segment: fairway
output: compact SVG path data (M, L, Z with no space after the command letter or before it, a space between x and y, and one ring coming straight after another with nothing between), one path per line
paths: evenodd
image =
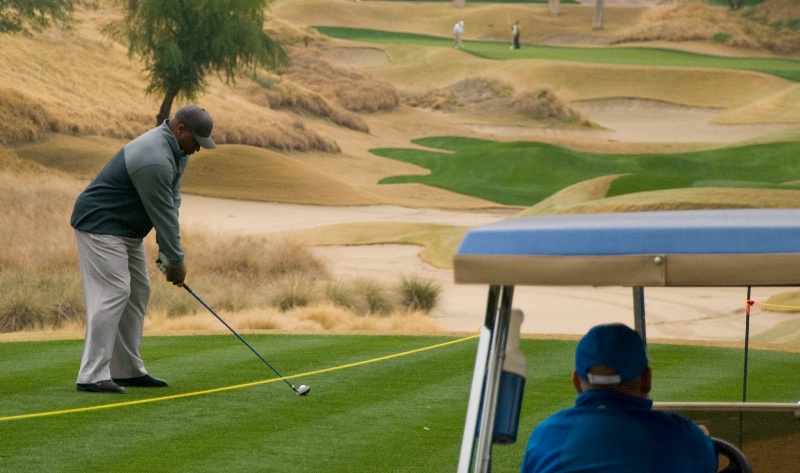
M78 340L0 344L0 387L4 401L0 409L0 467L7 472L55 472L84 471L88 465L99 471L164 472L268 471L391 472L453 471L457 462L477 340L474 336L461 337L250 335L244 337L294 384L309 384L313 389L307 397L298 397L232 335L145 338L143 352L153 373L170 381L169 389L129 389L125 395L93 395L75 392L74 381L82 341ZM653 398L658 401L737 401L741 395L741 349L652 344L650 349L655 375ZM544 417L571 404L575 393L568 381L575 341L526 339L520 344L530 366L517 444L495 448L493 471L517 471L529 431ZM749 401L794 402L796 381L788 375L800 361L800 354L755 350L750 355Z
M700 188L704 187L742 189L750 188L796 190L796 170L800 168L800 144L792 142L726 148L708 151L666 154L617 155L589 153L538 142L502 142L456 137L431 137L412 141L432 150L409 149L372 149L373 154L419 165L430 170L428 175L395 176L383 179L381 183L390 184L417 182L508 205L533 205L569 186L603 176L621 175L610 186L606 197L667 189Z
M800 61L778 58L755 58L715 56L661 48L627 47L614 47L600 48L536 45L528 45L518 50L509 50L506 42L465 40L464 52L483 58L497 60L526 59L535 59L613 65L629 65L671 67L715 68L761 72L794 81L800 81ZM449 47L453 44L450 38L399 32L382 31L356 28L329 27L315 27L321 33L330 37L379 44L399 44L432 47Z

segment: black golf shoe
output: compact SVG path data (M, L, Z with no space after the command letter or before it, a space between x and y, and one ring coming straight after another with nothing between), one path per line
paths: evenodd
M125 388L117 384L111 380L104 380L93 383L77 383L76 387L78 391L100 393L106 393L125 394Z
M128 378L114 378L113 382L121 386L130 387L167 387L168 383L164 380L153 377L148 374L146 374L138 377Z

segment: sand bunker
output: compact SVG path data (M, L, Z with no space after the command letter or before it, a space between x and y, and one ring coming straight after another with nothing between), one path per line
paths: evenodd
M721 109L690 107L657 101L637 99L606 99L577 102L571 105L594 122L609 130L596 133L611 140L617 141L639 143L729 143L747 140L786 129L787 125L762 124L764 125L718 125L711 122Z
M604 128L603 130L590 129L543 127L473 124L464 125L469 130L497 137L565 135L587 137L619 142L636 143L734 143L756 138L787 129L790 125L774 124L725 125L712 123L715 116L720 113L722 109L690 107L658 101L638 99L604 99L575 102L570 105L585 117Z

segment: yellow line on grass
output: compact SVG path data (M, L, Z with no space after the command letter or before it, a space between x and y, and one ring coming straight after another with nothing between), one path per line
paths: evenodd
M478 334L463 338L421 348L399 353L376 358L347 364L294 375L225 387L187 393L116 403L70 409L0 417L0 422L72 414L107 409L124 407L148 403L165 401L210 394L278 382L291 379L316 375L355 367L419 353L425 351L444 347L477 338Z

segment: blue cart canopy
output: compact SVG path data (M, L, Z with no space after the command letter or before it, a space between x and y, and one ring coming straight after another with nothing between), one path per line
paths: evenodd
M739 209L733 210L662 211L652 212L567 215L518 218L474 228L466 233L454 258L454 275L456 283L500 285L617 286L784 286L800 284L800 210L780 209Z

